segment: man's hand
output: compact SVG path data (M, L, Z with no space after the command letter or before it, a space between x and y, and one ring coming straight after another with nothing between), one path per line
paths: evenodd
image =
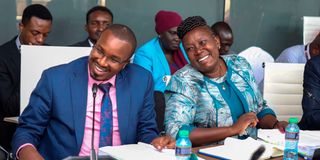
M173 149L175 146L175 140L169 136L167 135L165 136L163 136L155 138L151 143L156 149L160 151L164 148L166 148Z
M20 149L19 153L18 151L19 160L44 160L44 159L39 153L33 146L27 145Z

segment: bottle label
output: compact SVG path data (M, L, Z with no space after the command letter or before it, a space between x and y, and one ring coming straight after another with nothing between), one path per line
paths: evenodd
M286 132L285 135L285 139L292 140L298 140L299 138L299 132Z
M176 156L190 156L191 154L191 148L189 147L176 147L175 152Z

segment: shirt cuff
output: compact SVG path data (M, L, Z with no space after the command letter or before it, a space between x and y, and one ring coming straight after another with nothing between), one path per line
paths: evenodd
M19 155L18 157L20 151L23 147L30 146L34 148L35 149L36 149L33 144L29 143L28 143L21 145L18 149L16 153L16 159L19 159Z
M258 119L262 119L265 115L274 115L272 116L276 117L276 115L272 109L268 108L267 108L263 110L257 114Z

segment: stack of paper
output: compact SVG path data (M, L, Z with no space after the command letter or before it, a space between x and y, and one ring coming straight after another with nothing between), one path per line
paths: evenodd
M285 134L281 133L278 129L259 129L258 132L258 138L259 138L267 142L278 146L282 148L280 149L284 149L285 139ZM320 146L320 131L306 131L302 130L300 131L299 140L299 146Z
M313 150L316 148L320 148L320 131L307 131L301 130L299 136L298 150L300 154L304 155L308 155L310 151L310 149ZM279 149L284 150L285 140L285 134L281 133L278 129L259 129L258 132L258 138L263 140L268 143L276 145Z
M125 160L131 160L135 159L140 160L175 160L175 150L171 149L164 149L160 152L158 151L151 145L139 142L138 144L134 144L117 146L109 146L103 147L99 149L100 153L100 155L103 154L108 154L116 158L116 159Z
M261 155L260 159L268 159L272 157L275 157L280 156L283 154L280 150L276 149L273 145L266 143L262 141L258 141L251 138L250 137L244 140L241 140L234 138L229 137L225 139L224 144L225 145L214 147L212 147L204 149L200 149L198 153L202 154L216 158L223 159L233 159L250 160L253 154L260 146L264 146L265 150L263 154Z

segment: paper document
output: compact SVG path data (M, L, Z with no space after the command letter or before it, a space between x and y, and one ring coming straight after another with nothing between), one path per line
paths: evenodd
M133 144L117 146L109 146L100 148L100 154L108 154L120 160L131 160L135 159L140 160L175 160L175 150L173 149L164 149L160 152L153 147L152 145L140 142L137 144Z
M258 129L258 138L259 138L267 142L278 146L284 149L285 139L285 134L283 134L277 129ZM320 148L320 131L308 131L300 130L299 141L298 145L301 146L319 146Z
M312 42L313 40L319 32L320 30L320 17L314 17L304 16L303 19L303 40L304 44L306 44Z
M299 154L304 155L308 155L316 148L320 148L320 131L308 131L300 130L299 136L298 149ZM259 129L258 132L258 138L263 140L268 143L276 145L276 146L282 150L284 150L285 142L285 134L283 134L277 129Z
M244 140L237 139L235 138L229 137L225 139L224 144L225 145L220 146L207 148L198 150L200 151L198 152L205 155L210 156L221 159L233 159L250 160L253 154L260 146L264 146L265 150L260 159L268 159L272 157L275 157L280 156L283 154L280 150L276 149L273 145L266 143L262 141L255 140L250 137Z

